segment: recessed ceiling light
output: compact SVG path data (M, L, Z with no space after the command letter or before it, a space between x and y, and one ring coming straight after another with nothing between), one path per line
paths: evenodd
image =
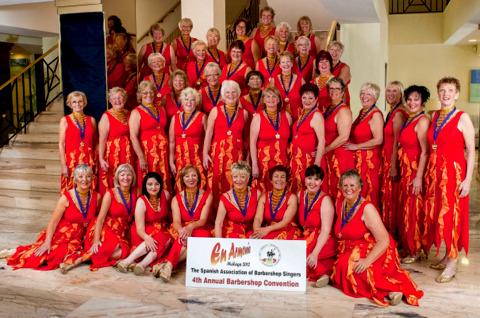
M475 39L472 39L468 40L468 42L477 42L477 40Z

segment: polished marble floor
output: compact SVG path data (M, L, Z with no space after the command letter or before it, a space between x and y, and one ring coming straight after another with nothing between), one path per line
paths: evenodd
M276 317L480 317L480 182L475 180L472 185L470 203L470 248L468 260L462 251L456 277L449 284L436 284L433 278L440 273L429 268L429 264L440 261L431 255L430 259L411 265L401 265L411 272L411 276L425 294L417 308L403 303L394 307L379 307L369 300L351 298L330 286L318 290L309 284L306 292L282 292L218 289L185 288L185 269L181 265L170 284L165 284L148 274L141 278L131 274L121 274L108 267L92 273L86 265L82 265L63 276L59 271L44 272L27 269L13 271L4 260L0 260L0 317ZM47 224L51 211L0 208L0 248L11 247L32 243L38 234ZM442 247L440 255L445 253Z

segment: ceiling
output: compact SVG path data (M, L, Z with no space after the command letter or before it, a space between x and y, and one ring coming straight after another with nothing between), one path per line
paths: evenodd
M55 0L0 0L0 6L9 5L14 5L30 3L45 2L50 2Z

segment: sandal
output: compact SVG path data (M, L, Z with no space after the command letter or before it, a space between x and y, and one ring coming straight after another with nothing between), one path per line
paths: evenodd
M62 274L65 274L75 266L74 264L69 264L61 263L59 266L60 270Z
M118 261L115 265L118 271L122 273L127 273L131 265L132 264L128 264L128 266L125 262L121 261Z
M403 293L399 292L390 292L388 296L390 298L389 303L390 305L394 306L398 305L401 301L403 297Z
M173 268L173 267L172 263L168 262L167 262L160 271L159 277L166 283L169 283L171 279L171 275Z
M4 249L0 251L0 259L6 258L10 256L11 256L9 252L9 249Z
M329 276L324 274L316 281L315 286L317 288L321 288L327 286L329 282Z
M442 272L435 280L438 283L446 283L451 281L455 275L457 271L457 268L455 268L445 267L445 268ZM447 273L449 270L453 273L451 275L447 275Z
M437 270L444 270L446 267L447 257L445 256L441 261L435 264L431 264L430 267L431 268Z
M163 262L155 264L152 269L152 273L154 277L158 278L160 276L160 272L166 264L166 261L163 261Z
M137 264L134 264L133 270L134 274L138 276L142 276L144 274L145 270L146 269L142 266ZM128 267L130 268L132 264Z

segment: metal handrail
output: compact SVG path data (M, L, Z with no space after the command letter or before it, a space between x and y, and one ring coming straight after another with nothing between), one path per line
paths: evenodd
M337 28L339 25L337 20L333 20L331 24L330 30L328 35L327 38L326 43L326 47L328 47L328 46L332 41L336 39L336 34Z
M424 0L419 2L412 0L390 0L389 13L392 14L422 13L428 13L443 12L448 5L451 0Z
M60 79L57 74L59 66L59 56L55 57L52 61L48 62L44 59L59 47L58 43L38 58L19 73L0 86L0 103L2 103L0 118L0 148L7 144L10 140L22 131L27 132L27 125L31 122L43 111L58 97L63 93L61 91L55 94L53 91L60 85Z
M247 20L252 28L253 29L257 24L259 20L259 7L260 3L259 0L251 0L240 12L235 19L232 19L233 23L227 25L226 29L227 47L236 39L236 33L233 27L234 22L236 22L239 18L243 18Z
M163 22L166 17L175 11L175 10L181 3L181 1L177 1L169 10L167 10L165 14L159 19L158 19L156 23L160 23ZM141 42L150 32L150 30L146 31L141 37L137 39L137 43Z

